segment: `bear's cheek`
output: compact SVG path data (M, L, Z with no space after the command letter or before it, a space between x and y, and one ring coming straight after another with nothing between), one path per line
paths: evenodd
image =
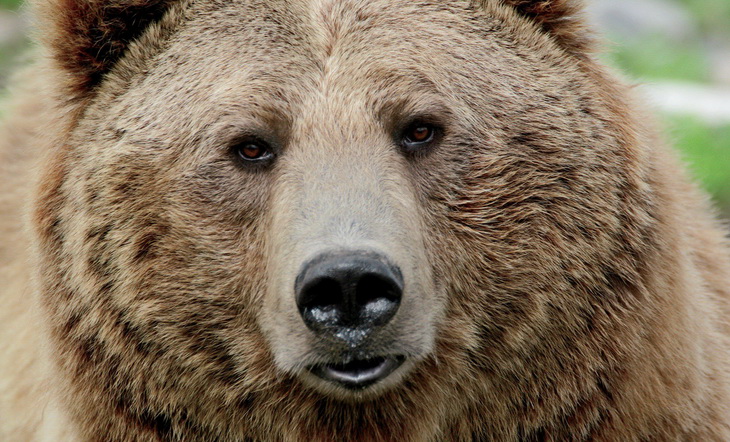
M134 313L137 322L172 348L182 345L211 353L210 345L190 339L196 336L236 334L244 316L256 310L266 283L263 235L268 184L264 176L241 173L232 162L212 156L181 161L182 153L171 151L146 155L142 150L120 155L97 168L99 176L90 177L89 182L106 182L112 185L87 190L94 203L88 211L98 213L98 219L115 219L114 225L90 230L95 257L89 261L109 267L96 272L115 272L124 287L110 292L114 303ZM122 229L133 234L123 237L116 233ZM185 313L192 311L200 312L192 317Z
M617 178L604 172L591 148L577 150L575 141L558 132L543 136L540 141L556 146L547 156L523 141L512 145L508 128L481 134L467 143L460 156L442 157L425 167L414 169L413 176L422 191L427 235L425 239L434 277L446 295L446 313L438 332L441 343L467 351L476 344L490 354L497 352L513 354L536 339L539 331L551 323L560 325L561 315L577 308L578 300L565 297L575 283L590 285L589 274L598 274L610 265L606 257L611 256L619 227L602 214L608 209L617 210L620 201L607 190L613 187ZM589 189L593 198L577 198L573 189ZM476 316L484 326L478 329L472 326Z

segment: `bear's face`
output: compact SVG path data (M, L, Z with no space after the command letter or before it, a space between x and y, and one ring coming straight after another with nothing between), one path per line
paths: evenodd
M279 388L306 388L347 400L367 399L403 388L427 388L406 381L427 371L436 382L457 382L480 373L530 371L536 357L569 370L570 358L558 361L561 346L574 345L586 329L587 297L606 281L591 279L613 265L624 165L611 124L594 116L607 113L577 62L544 34L514 31L535 26L498 3L383 1L195 2L186 13L188 18L158 47L134 46L103 82L73 131L58 195L66 202L56 213L55 265L66 286L46 300L58 317L56 333L71 346L61 364L115 365L106 388L139 376L160 389L145 392L147 401L163 403L166 389L197 392L181 400L193 402ZM567 342L544 342L558 328Z

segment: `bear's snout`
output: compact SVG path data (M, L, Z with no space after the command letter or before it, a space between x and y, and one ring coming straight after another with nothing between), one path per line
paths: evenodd
M349 350L335 357L336 362L318 363L308 367L310 372L323 380L336 383L349 390L361 390L390 376L405 361L405 356L389 354L382 356L372 356L372 350L366 351L375 332L390 323L398 310L403 296L404 279L400 268L392 263L384 254L360 250L347 250L320 254L305 263L295 282L295 291L297 307L306 326L316 334L319 339L345 345ZM374 352L379 355L388 349L380 348Z
M266 227L263 237L266 275L263 307L258 316L262 332L270 344L273 358L277 368L298 378L305 384L327 395L349 400L378 395L391 388L396 388L408 373L432 352L438 327L437 321L443 316L446 297L437 281L428 247L431 243L419 197L419 189L413 182L409 159L396 147L379 119L373 120L367 95L351 94L349 89L315 94L302 111L300 122L293 126L285 148L268 177L271 184L268 200ZM340 101L348 103L349 112L344 114L331 106Z
M323 253L305 263L295 282L295 292L298 309L307 327L319 335L347 340L349 345L355 346L374 330L389 323L397 311L402 297L404 283L401 270L393 264L383 254L363 251L344 251L332 253Z

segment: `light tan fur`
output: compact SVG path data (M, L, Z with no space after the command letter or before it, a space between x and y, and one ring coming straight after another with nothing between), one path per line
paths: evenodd
M730 440L730 260L727 241L706 200L654 132L629 89L593 59L592 42L575 1L298 0L232 1L49 0L38 4L47 56L27 71L0 140L0 440L396 440L400 441L543 440ZM387 255L402 271L406 286L397 315L368 341L367 352L405 355L406 363L376 386L354 393L313 376L306 367L348 351L342 342L326 341L305 328L294 301L293 282L306 261L324 250L374 250ZM250 169L230 153L238 139L253 134L272 145L278 156L269 168ZM398 144L402 129L415 117L426 118L443 130L426 152L407 152Z

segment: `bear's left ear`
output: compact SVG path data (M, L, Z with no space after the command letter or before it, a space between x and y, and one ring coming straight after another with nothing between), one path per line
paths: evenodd
M591 39L583 15L583 2L579 0L500 0L506 5L514 8L520 15L538 23L546 33L550 34L560 45L572 53L583 54L590 51Z
M36 2L37 13L40 15L43 32L43 42L58 67L64 72L67 92L72 98L83 98L100 82L103 76L120 58L133 40L137 38L153 23L159 21L170 7L182 0L46 0Z

